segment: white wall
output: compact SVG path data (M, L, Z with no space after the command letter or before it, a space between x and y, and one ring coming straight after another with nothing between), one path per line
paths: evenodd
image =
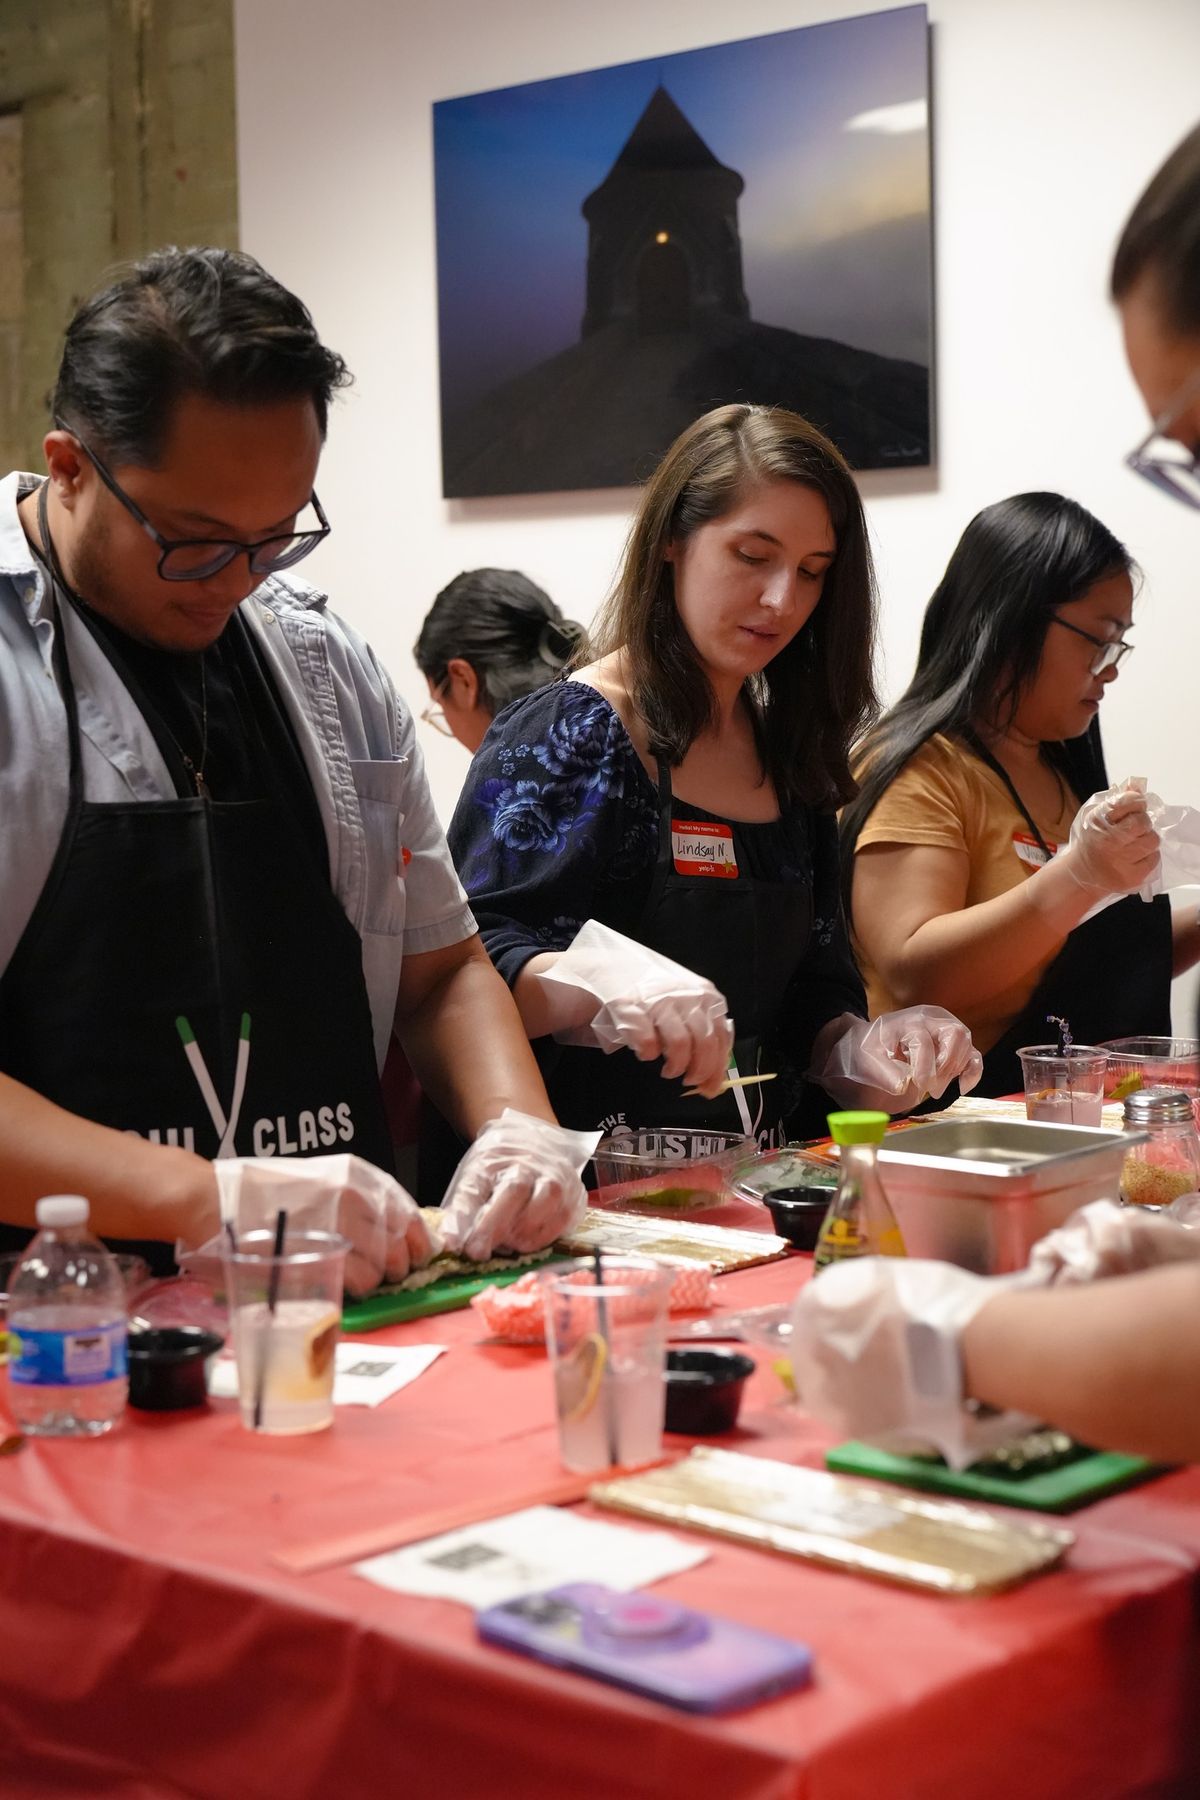
M1161 498L1120 464L1146 427L1105 295L1108 258L1122 219L1151 172L1200 114L1200 4L1183 0L931 0L939 468L862 477L879 560L884 692L895 694L911 672L922 609L964 524L980 506L1020 489L1053 487L1079 498L1127 542L1147 573L1132 657L1103 712L1112 773L1145 773L1168 800L1200 802L1200 518ZM323 335L349 359L358 385L335 412L319 488L335 534L304 572L331 588L335 605L371 638L411 702L426 703L409 648L433 594L460 569L486 564L525 568L570 614L587 622L613 575L632 499L625 490L451 503L440 498L431 123L433 100L872 10L822 0L660 0L606 0L602 7L571 0L236 0L241 243L309 302ZM426 733L434 795L447 818L463 774L465 752Z

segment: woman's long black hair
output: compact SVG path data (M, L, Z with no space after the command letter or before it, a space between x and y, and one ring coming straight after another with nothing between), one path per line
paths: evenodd
M1039 667L1046 632L1058 607L1083 597L1097 583L1122 573L1136 575L1136 565L1120 541L1080 504L1052 492L1019 494L983 509L967 526L925 611L915 676L904 694L865 735L859 747L860 786L841 820L842 875L848 903L856 841L872 810L912 756L936 733L961 736L982 721L1005 728ZM1043 754L1081 799L1108 785L1097 719L1075 740L1043 744Z

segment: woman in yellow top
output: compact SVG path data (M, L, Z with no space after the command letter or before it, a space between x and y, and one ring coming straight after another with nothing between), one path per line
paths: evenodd
M1173 930L1168 900L1144 903L1135 892L1155 870L1159 845L1140 795L1131 792L1089 815L1075 844L1066 841L1083 800L1108 786L1096 715L1130 645L1135 568L1125 547L1083 507L1056 494L1030 492L987 507L970 522L925 613L916 673L903 698L867 733L859 761L861 789L842 817L842 844L854 934L872 1014L921 1000L944 1005L967 1023L985 1062L980 1094L1011 1093L1022 1085L1015 1049L1052 1038L1047 1015L1066 1017L1078 1042L1170 1030L1170 978L1200 958L1200 931L1191 915ZM1094 907L1114 896L1127 896L1088 919Z

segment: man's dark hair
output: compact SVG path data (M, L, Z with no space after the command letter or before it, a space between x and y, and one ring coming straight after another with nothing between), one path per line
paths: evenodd
M1111 298L1119 304L1145 274L1153 278L1164 324L1173 332L1185 337L1200 333L1200 124L1184 138L1153 177L1131 212L1114 253L1110 282Z
M185 392L240 406L267 405L310 396L324 438L331 395L352 379L343 359L321 343L307 308L248 255L224 248L165 248L136 263L78 309L68 327L52 404L54 418L72 429L109 462L152 467L159 461L174 405Z

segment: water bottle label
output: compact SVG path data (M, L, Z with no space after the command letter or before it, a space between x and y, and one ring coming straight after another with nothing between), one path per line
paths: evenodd
M17 1384L72 1387L97 1385L127 1376L127 1328L124 1320L66 1330L21 1327L19 1332L9 1329L10 1379Z

